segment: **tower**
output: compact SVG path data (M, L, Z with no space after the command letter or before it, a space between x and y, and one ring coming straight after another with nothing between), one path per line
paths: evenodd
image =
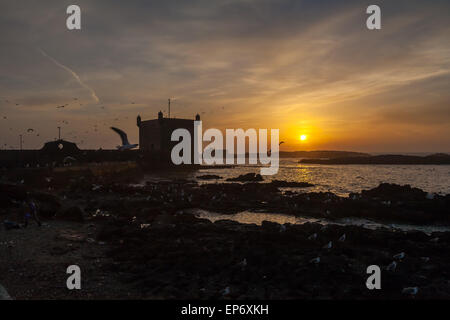
M141 123L141 117L139 114L137 117L137 127L140 127Z

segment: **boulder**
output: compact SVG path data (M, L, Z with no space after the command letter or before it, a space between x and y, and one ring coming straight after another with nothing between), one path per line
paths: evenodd
M81 208L77 206L72 206L74 207L70 207L62 209L56 214L56 218L62 220L78 222L84 222L84 212Z
M248 173L248 174L241 175L237 177L233 178L228 178L227 181L234 181L245 182L249 181L256 182L263 181L263 177L259 174L252 173Z

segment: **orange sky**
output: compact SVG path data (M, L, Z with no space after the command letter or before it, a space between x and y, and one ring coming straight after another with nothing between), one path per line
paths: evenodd
M24 148L37 148L57 136L57 126L61 126L64 138L78 143L81 148L112 148L118 144L118 136L108 128L114 126L124 129L132 142L137 142L139 134L134 120L139 113L144 120L156 117L158 110L167 111L167 98L172 98L172 116L192 119L198 111L206 128L279 128L282 150L348 150L372 152L450 152L450 41L449 3L445 1L380 1L382 12L382 31L368 31L365 26L365 3L358 1L267 1L245 0L209 1L203 0L188 2L156 1L149 3L138 1L117 2L80 0L78 4L82 10L82 30L73 32L65 29L65 9L68 4L63 1L29 2L28 6L14 2L2 4L0 20L0 146L18 148L19 134L24 134ZM308 135L305 141L298 140L301 134Z

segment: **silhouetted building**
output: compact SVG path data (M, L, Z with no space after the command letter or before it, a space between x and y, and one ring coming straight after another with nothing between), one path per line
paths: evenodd
M196 120L200 121L200 117L197 113L195 120L187 119L169 118L165 118L160 110L157 119L142 121L140 116L137 117L137 125L139 128L139 149L145 153L149 153L158 154L164 156L169 156L173 146L179 142L177 141L171 141L171 136L173 131L180 128L186 129L190 132L192 140L191 139L192 146L194 141L194 121Z
M61 157L71 156L75 156L81 152L81 151L75 143L67 141L60 139L62 140L58 140L45 143L43 147L40 151L40 154L43 155L54 158Z

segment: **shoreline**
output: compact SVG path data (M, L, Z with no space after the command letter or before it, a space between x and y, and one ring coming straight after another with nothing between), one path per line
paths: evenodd
M0 184L1 198L0 219L14 220L17 215L16 206L26 191L37 201L44 226L39 228L32 223L27 229L0 230L0 255L8 259L0 259L0 282L14 299L404 299L412 297L402 294L402 288L416 286L420 288L415 298L424 299L435 298L450 299L450 284L448 276L450 232L431 232L391 230L384 228L368 229L361 226L313 223L295 224L279 224L262 220L261 225L239 223L228 219L215 221L199 218L188 211L194 208L209 209L225 214L254 209L280 211L292 217L306 213L319 219L330 220L356 216L381 219L385 223L391 219L416 224L433 221L449 225L450 196L430 195L420 189L387 184L343 198L330 193L297 193L279 190L288 182L200 184L194 181L176 180L149 182L142 186L135 185L136 177L122 173L114 176L85 176L60 179L56 176L43 183L24 185ZM369 291L365 286L367 265L376 264L385 269L399 252L405 252L406 257L399 262L395 272L383 272L382 291ZM66 267L73 264L79 265L83 274L83 289L72 291L65 289ZM310 262L319 256L320 263ZM345 241L338 240L345 234ZM323 248L331 242L331 248Z

